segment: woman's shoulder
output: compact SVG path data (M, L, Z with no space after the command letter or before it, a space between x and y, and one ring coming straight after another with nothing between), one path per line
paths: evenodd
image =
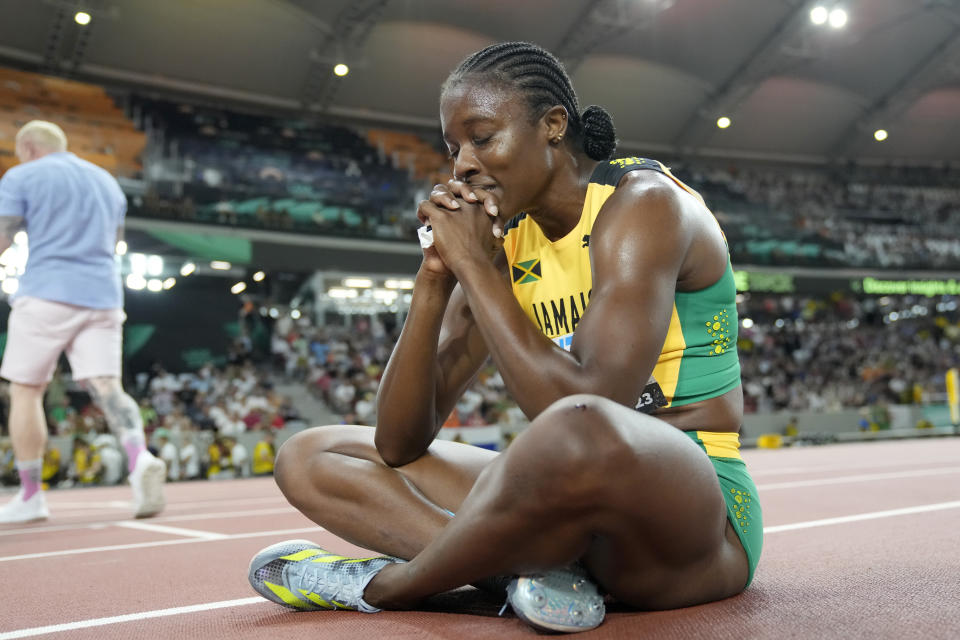
M620 185L627 176L633 179L643 179L653 174L662 174L669 171L661 162L648 158L632 156L617 158L600 162L595 168L589 182L596 184L616 187Z

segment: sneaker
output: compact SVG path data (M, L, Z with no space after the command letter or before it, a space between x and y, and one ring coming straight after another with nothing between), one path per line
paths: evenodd
M374 613L381 610L364 602L362 598L365 587L384 566L402 560L384 556L365 558L348 558L332 554L306 540L293 540L275 544L260 551L251 561L248 573L249 582L256 592L274 602L298 610L328 610L343 609Z
M507 601L517 616L536 629L543 631L572 633L593 629L601 624L605 615L605 605L596 585L590 580L585 570L578 563L568 567L534 575L516 577L507 587Z
M37 491L27 500L23 499L23 490L21 489L9 502L0 509L0 523L23 523L49 519L49 514L44 491Z
M148 452L144 451L139 454L134 468L129 477L134 496L134 514L136 518L144 518L153 516L162 511L165 506L163 487L166 477L166 464Z

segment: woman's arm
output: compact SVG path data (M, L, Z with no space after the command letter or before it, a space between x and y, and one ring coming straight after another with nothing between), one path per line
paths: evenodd
M541 333L518 306L508 284L476 245L480 236L478 221L484 214L475 207L465 206L461 215L436 215L431 220L440 254L457 276L480 332L510 392L526 415L532 419L556 400L575 393L594 393L633 407L654 369L667 333L678 277L694 233L686 220L687 195L665 180L645 178L628 180L607 200L594 226L590 244L593 285L589 305L575 331L570 352L564 351Z

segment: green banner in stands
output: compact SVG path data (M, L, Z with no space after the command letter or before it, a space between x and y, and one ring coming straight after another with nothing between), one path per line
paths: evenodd
M249 239L236 237L181 232L152 230L148 232L163 242L187 251L191 256L213 260L223 260L235 263L246 264L252 262L252 244Z
M156 325L148 324L136 324L124 326L123 354L125 358L133 356L144 347L156 331Z
M232 339L236 338L240 336L240 323L237 321L232 321L230 322L224 323L223 328L227 336Z

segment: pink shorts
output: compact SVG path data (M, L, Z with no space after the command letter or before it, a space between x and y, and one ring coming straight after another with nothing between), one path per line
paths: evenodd
M122 326L126 316L121 309L92 309L31 297L18 297L13 301L8 324L8 334L0 372L1 377L20 384L39 385L49 382L55 370L60 354L65 352L75 381L96 377L121 377Z

